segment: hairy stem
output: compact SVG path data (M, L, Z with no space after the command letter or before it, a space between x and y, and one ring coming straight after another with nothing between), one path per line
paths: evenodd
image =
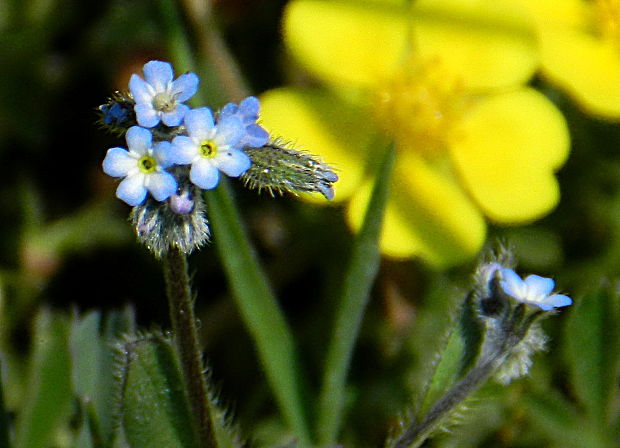
M511 354L512 350L523 338L540 313L538 312L526 317L524 314L525 306L518 306L504 319L502 343L491 353L478 361L465 377L460 380L447 392L433 404L421 421L413 421L400 435L397 439L390 444L390 448L418 448L463 401L489 379L508 358Z
M217 446L210 416L208 398L201 351L191 295L190 281L188 276L186 256L179 249L171 247L163 259L166 290L169 302L169 308L174 337L181 360L181 366L186 384L195 427L199 436L199 447L204 448L209 448Z

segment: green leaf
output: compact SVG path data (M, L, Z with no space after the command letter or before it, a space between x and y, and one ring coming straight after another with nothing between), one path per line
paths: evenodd
M90 431L94 437L100 439L108 445L111 441L113 430L113 420L114 408L113 401L109 399L115 392L114 372L112 367L114 356L113 344L115 339L124 334L133 333L134 319L131 309L127 307L125 311L109 313L103 329L101 316L100 312L92 312L80 318L75 318L71 328L70 343L73 362L72 372L74 391L81 399L83 411L88 417L84 419L91 427Z
M50 445L54 433L61 425L65 424L69 416L73 397L70 379L69 328L67 319L48 310L42 310L36 318L33 338L34 346L28 374L28 388L23 399L23 406L18 415L16 440L15 447L20 448L38 448Z
M478 319L472 303L471 297L468 297L459 309L459 314L453 320L445 346L441 350L435 357L435 367L427 383L422 405L420 409L420 417L462 377L473 364L479 353L482 336L481 324Z
M344 281L342 296L339 303L333 332L327 353L323 381L319 401L319 411L317 429L319 445L335 444L344 414L346 380L353 351L359 332L364 312L370 296L370 292L379 268L380 261L379 240L395 156L394 148L390 147L386 152L376 177L375 184L362 226L355 240L352 255Z
M135 339L131 339L120 344L119 356L116 364L119 370L118 379L121 385L118 418L128 446L134 448L154 447L179 448L187 448L198 447L196 435L177 355L172 343L159 334L152 334Z
M610 285L599 289L579 299L571 311L566 324L564 338L571 383L590 420L597 423L603 431L609 422L610 407L617 393L616 379L618 375L619 345L620 332L618 328L619 308L619 296Z

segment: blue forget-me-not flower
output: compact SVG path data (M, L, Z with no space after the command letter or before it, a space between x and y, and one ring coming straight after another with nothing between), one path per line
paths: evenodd
M523 279L511 269L501 269L501 279L500 283L501 287L506 294L518 301L527 304L536 306L547 312L555 308L571 305L572 301L568 296L561 294L552 294L555 284L552 279L543 277L536 275L530 275Z
M116 193L117 197L133 207L142 203L145 199L148 191L157 201L163 201L176 192L177 183L174 177L164 170L172 165L166 159L165 154L170 148L170 142L160 142L153 145L151 132L147 129L137 126L133 126L127 131L126 138L128 149L117 147L109 149L103 162L103 171L110 176L124 178L118 186Z
M247 134L243 122L234 114L221 118L216 124L212 113L209 108L204 107L189 111L185 116L184 123L188 134L175 137L172 141L171 151L169 156L171 161L178 165L191 165L189 177L192 183L204 189L211 189L216 187L219 181L219 170L230 176L238 177L251 167L251 160L241 149L241 141Z
M174 74L172 67L169 63L160 61L150 61L143 66L144 79L135 74L130 77L129 88L136 104L134 108L138 125L148 128L156 127L161 121L168 126L177 126L182 123L184 115L190 108L182 102L188 101L196 92L200 81L195 73L185 73L173 81Z
M218 116L218 121L221 121L230 116L238 117L241 121L245 129L246 133L239 143L239 147L248 147L257 148L266 145L269 141L269 133L259 125L257 123L259 116L260 105L259 101L256 97L250 96L243 100L240 104L229 103L223 107Z

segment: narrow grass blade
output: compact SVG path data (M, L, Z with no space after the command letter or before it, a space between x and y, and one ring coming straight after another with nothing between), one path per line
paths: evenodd
M239 213L233 201L226 182L222 182L217 189L206 193L206 197L215 243L229 280L238 307L246 325L253 338L267 377L283 415L302 445L309 444L310 437L301 390L301 383L295 346L292 335L251 246L246 233L241 224Z
M334 329L328 349L319 404L318 424L316 429L320 446L325 446L335 444L343 417L346 380L353 351L368 300L380 263L379 240L383 217L388 195L391 175L395 159L395 151L391 146L386 152L378 172L370 201L365 216L363 224L355 240L353 252L345 278L342 295L337 312Z

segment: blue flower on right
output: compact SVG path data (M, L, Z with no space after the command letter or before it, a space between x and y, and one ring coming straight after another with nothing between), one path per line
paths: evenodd
M261 147L269 142L269 133L256 122L259 118L260 104L258 98L251 96L246 98L238 105L234 103L229 103L223 107L218 116L218 121L222 121L228 117L233 116L237 117L242 123L245 129L245 134L239 143L239 147L252 147L254 148Z
M549 311L555 308L567 306L572 304L572 299L564 294L552 294L555 284L554 280L536 275L530 275L523 279L511 269L505 268L501 270L501 278L500 283L501 287L505 293L520 302L538 307L545 311Z

